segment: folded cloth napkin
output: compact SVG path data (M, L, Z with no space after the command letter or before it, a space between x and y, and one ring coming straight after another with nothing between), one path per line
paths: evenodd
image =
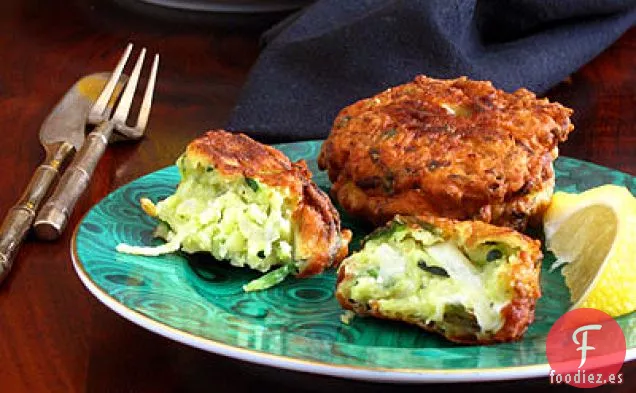
M539 94L561 81L610 45L636 22L636 0L445 0L320 0L264 35L266 45L252 70L228 125L230 130L241 130L263 141L270 142L323 138L328 135L333 119L343 107L395 85L410 81L418 74L439 78L453 78L464 75L477 80L491 80L496 87L509 91L525 87Z

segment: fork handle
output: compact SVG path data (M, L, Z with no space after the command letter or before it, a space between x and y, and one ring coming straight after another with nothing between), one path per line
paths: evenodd
M46 159L35 171L27 187L17 203L8 212L0 228L0 284L9 273L20 245L26 236L30 228L40 204L46 195L50 187L55 181L61 167L74 150L73 145L67 142L55 144Z
M100 159L106 150L109 139L113 131L113 124L107 121L99 124L87 137L84 143L61 178L55 190L43 207L35 220L34 227L35 233L38 238L46 240L54 240L60 237L64 230L72 213L76 203L88 186L92 175Z

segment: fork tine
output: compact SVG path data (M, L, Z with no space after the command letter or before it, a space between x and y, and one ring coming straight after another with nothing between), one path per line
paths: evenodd
M137 123L135 128L140 132L144 132L142 131L145 130L148 120L150 112L154 90L157 74L159 62L159 55L155 54L150 74L145 91L138 118Z
M124 123L129 113L135 91L137 86L146 52L146 48L143 48L136 62L133 70L113 116L111 121Z
M132 43L129 43L124 52L117 65L106 84L102 92L91 109L89 115L89 122L94 123L101 121L105 111L123 71L125 65L131 52L133 47Z

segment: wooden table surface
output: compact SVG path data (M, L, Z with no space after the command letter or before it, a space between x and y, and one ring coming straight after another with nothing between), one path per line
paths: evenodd
M87 209L117 187L147 173L172 164L187 142L207 129L224 126L251 65L258 55L258 29L270 21L259 18L214 18L210 20L186 16L150 15L141 10L126 8L112 0L73 0L69 1L3 0L0 5L0 134L2 181L0 192L0 214L14 204L43 155L36 136L42 121L68 87L83 74L111 70L126 43L131 41L162 53L162 62L154 107L146 138L140 142L111 146L99 164L88 193L80 200L69 227L74 227ZM248 364L197 350L150 333L111 312L85 290L71 267L69 248L71 230L56 242L46 243L29 239L22 247L10 278L0 289L0 392L245 392L264 389L282 392L341 391L365 389L370 392L419 391L427 387L378 385L303 374ZM633 28L608 50L572 76L572 80L557 87L547 95L575 109L575 130L561 153L636 174L636 32ZM523 381L471 384L469 388L484 391L500 389L522 392L550 387L546 378ZM633 392L636 388L636 361L623 366L625 384L602 387L598 391ZM449 392L466 390L468 385L443 386Z

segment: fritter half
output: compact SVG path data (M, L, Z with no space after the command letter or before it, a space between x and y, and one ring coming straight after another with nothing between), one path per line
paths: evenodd
M185 153L176 161L182 178L175 193L156 205L146 201L142 205L146 212L162 221L156 233L169 242L156 248L119 246L119 251L138 254L154 255L181 250L187 253L210 252L216 259L225 260L236 266L246 266L264 272L276 266L283 266L264 280L245 289L263 289L263 284L274 284L290 272L302 277L319 273L346 256L351 232L340 228L339 214L326 194L311 181L311 174L304 161L293 163L280 151L257 142L244 135L218 130L209 132L189 144Z
M359 314L407 322L438 333L455 342L474 344L512 341L520 339L534 319L535 304L540 295L539 277L541 261L540 243L509 228L495 226L477 221L458 221L428 216L414 217L398 217L369 235L360 251L346 258L339 267L336 295L342 306Z
M490 82L468 80L464 77L452 80L440 80L419 76L414 81L385 91L371 98L362 100L342 110L335 120L330 136L323 144L318 160L321 169L327 170L333 184L332 193L346 211L380 225L398 214L410 215L429 214L462 220L476 219L523 230L530 219L537 224L552 195L554 184L553 160L558 156L557 144L565 140L573 128L569 118L573 110L539 98L527 90L520 89L511 94L495 89Z

